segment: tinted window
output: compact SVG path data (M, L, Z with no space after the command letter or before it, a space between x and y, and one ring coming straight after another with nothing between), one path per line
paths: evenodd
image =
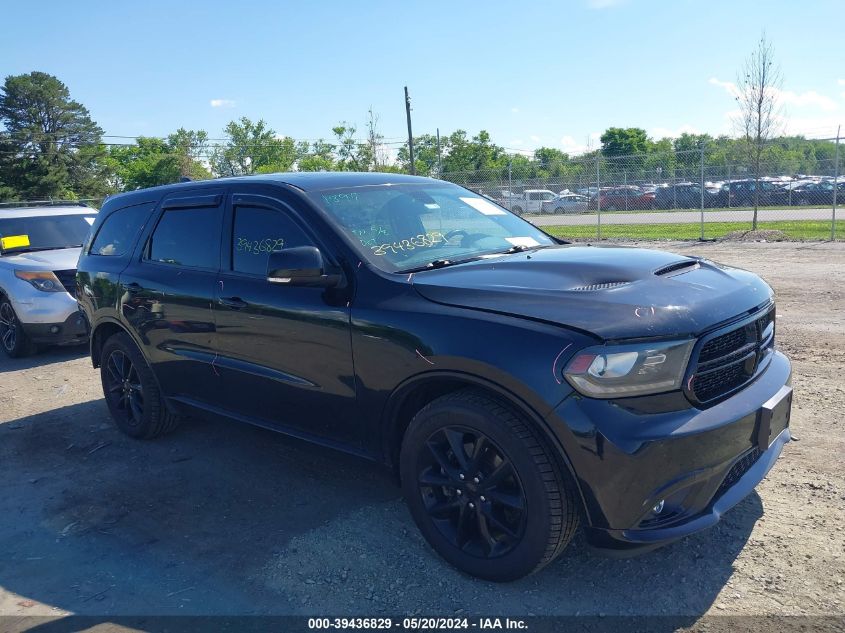
M217 268L219 262L220 240L222 213L220 207L212 208L173 209L164 212L152 236L149 249L149 259L153 261L196 268Z
M262 276L266 276L269 254L274 251L298 246L313 245L313 243L287 213L277 210L258 207L241 206L235 208L234 227L232 238L232 266L234 271Z
M128 252L150 213L154 207L154 203L148 203L120 209L114 212L105 219L96 236L89 251L90 254L108 256L121 256Z

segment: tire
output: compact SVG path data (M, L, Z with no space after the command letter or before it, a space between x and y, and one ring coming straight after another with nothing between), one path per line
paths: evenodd
M556 214L563 214L567 211L562 207L559 207L554 210L555 215Z
M133 438L142 439L151 439L172 431L178 424L179 419L168 410L152 372L137 346L126 333L118 333L108 339L102 347L100 371L104 395L112 417L119 430Z
M11 358L19 358L27 356L34 353L37 349L36 345L30 340L24 331L11 303L7 298L3 298L0 302L0 346L5 354Z
M426 540L444 559L463 572L483 579L501 582L515 580L538 570L556 558L572 538L578 523L578 516L574 484L536 431L505 402L475 389L464 389L438 398L419 411L411 422L403 439L400 457L400 470L403 492L413 517Z
M516 206L511 209L511 211L514 213L521 216L523 213L522 207Z

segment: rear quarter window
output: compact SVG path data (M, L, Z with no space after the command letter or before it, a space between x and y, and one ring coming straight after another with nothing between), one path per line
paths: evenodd
M89 249L89 254L103 256L121 256L127 254L131 249L141 230L155 205L151 202L122 208L115 211L106 218L100 227Z

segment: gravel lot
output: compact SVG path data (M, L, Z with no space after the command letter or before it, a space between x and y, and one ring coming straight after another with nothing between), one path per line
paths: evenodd
M137 442L120 435L109 421L98 378L82 348L55 350L21 361L0 361L0 615L119 614L510 614L675 614L695 617L706 614L845 614L845 468L845 244L661 244L682 253L700 254L761 273L778 291L778 344L794 361L795 408L791 424L798 441L789 444L767 480L714 528L633 560L604 559L587 550L580 535L558 561L536 575L512 584L498 585L464 577L440 561L418 535L389 472L373 464L252 427L195 418L168 437L152 442Z

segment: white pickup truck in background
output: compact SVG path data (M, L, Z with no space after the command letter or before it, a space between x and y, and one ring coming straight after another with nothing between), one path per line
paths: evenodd
M506 190L499 192L496 198L496 202L502 206L519 215L526 213L541 213L543 208L543 203L553 201L557 196L554 192L544 189L527 189L521 194L514 193Z

